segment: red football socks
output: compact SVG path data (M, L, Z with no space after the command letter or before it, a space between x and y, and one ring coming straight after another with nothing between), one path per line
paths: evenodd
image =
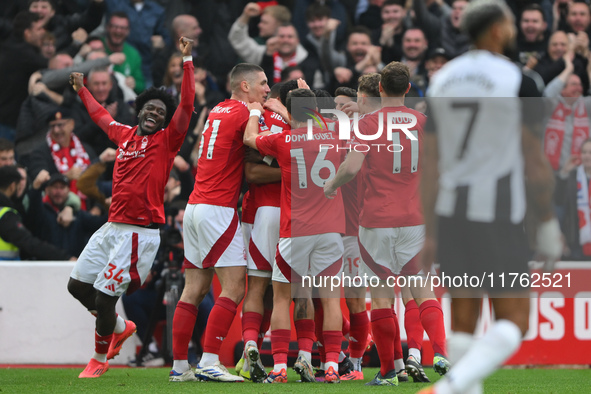
M180 301L178 301L173 318L172 336L173 360L188 360L188 348L193 333L198 311L197 307L192 304Z
M443 315L440 303L436 300L427 300L420 305L419 310L421 323L428 335L434 352L440 354L445 357L447 357L446 348L446 340Z
M223 339L225 339L236 314L237 304L227 297L219 297L216 301L214 306L211 311L208 319L208 323L204 335L204 341L203 352L206 353L219 354L219 350L222 344Z
M288 353L291 336L291 330L283 329L271 330L271 340L273 359L275 365L280 364L287 364Z
M253 341L257 344L259 337L259 333L261 328L261 324L264 316L256 312L245 312L242 316L242 334L243 340L245 344L249 341Z
M333 362L338 363L341 350L342 339L343 335L341 330L335 331L328 331L323 331L324 344L326 355L326 362Z
M407 336L407 343L409 348L415 348L420 350L422 349L423 333L423 328L419 314L419 309L415 301L411 300L406 304L405 309L405 321L404 323Z
M311 353L314 341L315 335L315 325L314 320L310 319L304 319L300 320L294 321L295 328L297 336L298 346L299 350Z
M394 322L391 308L385 308L381 309L376 309L371 311L371 324L373 335L373 339L376 345L381 366L381 373L383 377L390 371L394 369L394 339L397 334Z
M349 337L350 357L357 358L363 357L367 344L367 339L370 327L369 317L367 311L365 311L358 313L350 314L350 330Z

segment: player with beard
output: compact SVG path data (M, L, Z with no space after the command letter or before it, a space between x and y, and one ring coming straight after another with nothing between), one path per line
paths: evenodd
M560 258L562 250L560 227L552 209L553 172L541 148L541 134L539 124L539 102L520 98L540 96L534 82L502 54L515 47L515 25L512 13L504 2L485 0L471 3L465 11L461 27L470 38L475 48L445 65L434 78L429 90L428 117L423 152L423 176L421 184L426 227L425 245L423 251L423 266L427 270L435 259L440 263L441 271L450 277L489 274L495 278L507 272L523 275L529 273L527 243L523 227L526 206L537 218L536 252L550 264ZM420 393L483 393L482 382L518 350L529 323L529 285L522 283L490 283L485 281L481 290L466 286L450 287L453 332L448 342L450 360L453 366L445 377ZM488 292L494 309L495 321L478 340L473 336L484 291Z
M177 110L171 96L159 89L150 89L138 96L135 103L139 122L135 128L115 122L107 110L98 103L83 83L83 73L70 74L70 83L81 98L91 117L118 147L118 151L113 174L113 192L108 221L91 238L79 258L71 274L68 289L96 318L95 353L79 378L95 378L105 373L109 369L108 361L119 353L124 341L136 331L135 323L125 320L115 312L115 306L120 296L125 292L130 293L138 289L148 276L160 243L159 225L165 223L163 203L164 191L174 159L185 138L194 106L194 79L191 52L192 42L182 37L179 44L184 56L184 77L182 88L181 102Z

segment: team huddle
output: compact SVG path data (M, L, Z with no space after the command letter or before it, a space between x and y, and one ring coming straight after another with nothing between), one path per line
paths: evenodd
M474 165L464 158L479 154L464 139L437 128L451 110L472 110L474 103L453 104L451 109L435 104L430 116L405 106L405 95L411 87L409 67L394 61L377 73L360 76L356 101L349 106L357 121L345 122L352 138L339 141L343 119L326 117L320 122L309 121L322 108L321 101L303 80L289 81L270 90L262 67L245 63L236 65L230 75L232 96L211 110L201 137L196 182L184 216L185 285L173 318L172 337L173 363L168 380L172 382L204 381L286 383L292 317L295 327L299 352L293 367L303 382L337 383L343 380L364 380L361 360L370 343L375 342L381 369L367 385L397 385L401 381L430 382L422 368L421 349L425 330L435 354L434 359L424 361L444 376L432 392L482 392L482 380L517 348L524 329L519 316L502 308L507 302L493 301L499 322L490 329L497 338L511 338L505 349L488 349L494 362L461 379L452 379L455 362L469 362L471 341L466 336L475 330L470 319L459 317L471 313L478 298L452 291L455 337L450 340L456 359L448 357L442 308L431 289L411 281L400 289L405 309L404 323L409 351L403 360L399 322L393 307L396 293L386 280L393 276L415 277L431 274L437 236L441 243L436 255L443 268L466 260L464 271L476 255L461 255L462 234L496 231L501 246L505 237L521 240L525 202L523 173L518 132L510 134L513 154L506 163L514 178L511 220L503 228L494 220L476 220L481 227L471 227L471 205L462 214L462 191L476 193L483 177L460 182L449 168ZM80 75L73 75L72 83L93 118L119 147L113 182L113 206L134 193L149 202L132 210L111 209L109 222L94 235L73 270L69 290L97 319L95 355L79 377L98 377L108 370L108 360L118 354L124 341L134 333L135 326L114 313L118 297L144 281L156 251L155 228L163 222L162 191L175 155L186 133L194 85L189 43L181 38L180 46L185 56L181 106L174 112L165 99L150 90L139 102L137 129L117 124L87 93ZM458 79L475 61L515 76L512 85L493 78L490 83L499 89L499 97L517 96L528 82L510 62L489 52L502 53L502 47L513 39L510 14L503 6L490 1L465 12L470 35L476 46L489 49L458 57L433 83L432 98L460 92L457 97L485 97L485 91L467 95ZM203 354L195 370L188 362L188 351L198 312L197 308L210 289L215 271L223 288L210 313L203 340ZM542 188L535 206L540 219L538 240L546 256L556 257L560 234L549 208L548 188ZM220 349L241 303L244 350L234 375L219 360ZM371 312L366 311L366 285L340 288L306 286L304 279L339 276L376 278L378 285L371 287ZM506 255L484 244L482 253L491 260L508 258L507 263L527 270L527 258L513 249ZM524 157L527 182L548 183L543 162L534 173L530 164L544 156L534 150ZM448 156L440 150L442 186L437 191L437 134L463 154ZM274 366L268 372L259 359L262 340L270 327ZM250 184L243 198L241 221L237 210L243 178ZM316 342L321 360L320 368L313 370L311 352ZM479 116L471 139L487 132ZM347 302L348 321L341 310L341 290ZM146 151L129 156L132 141ZM513 124L509 115L506 130L521 122L517 111ZM144 175L140 182L128 182L131 173ZM344 338L348 340L349 356L340 350ZM506 174L501 171L483 176L503 178ZM115 259L108 251L113 248L119 251ZM456 308L470 304L469 312ZM96 261L110 261L106 268Z

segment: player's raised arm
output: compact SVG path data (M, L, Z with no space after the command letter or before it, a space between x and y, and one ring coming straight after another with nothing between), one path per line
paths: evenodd
M183 78L181 88L181 98L180 103L171 120L170 127L176 131L183 134L187 132L191 117L194 110L195 89L194 70L191 53L193 41L182 36L179 40L179 47L183 55Z
M324 186L324 193L327 198L334 198L336 190L337 189L344 184L349 182L355 177L362 167L365 157L363 153L352 151L347 154L346 159L340 165L335 176L332 180L326 182Z
M243 140L244 144L254 149L258 150L256 144L256 139L258 135L259 127L259 119L262 113L263 109L260 103L256 102L248 103L248 108L250 112L250 116L245 129Z

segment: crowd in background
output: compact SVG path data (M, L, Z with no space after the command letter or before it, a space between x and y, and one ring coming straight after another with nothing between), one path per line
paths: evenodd
M182 212L193 187L201 131L209 110L228 96L228 72L239 62L255 63L264 68L270 85L303 77L311 88L326 90L326 96L355 96L359 76L379 71L391 61L401 61L411 69L411 97L425 97L432 77L445 63L470 49L467 36L460 31L460 20L468 0L298 0L249 2L245 0L2 0L0 7L0 166L16 164L22 179L18 188L1 205L9 205L18 212L35 241L19 251L21 259L60 259L77 257L94 231L107 220L115 146L90 118L82 102L67 82L71 71L84 72L88 90L120 124L136 124L135 96L150 86L162 87L179 101L183 69L177 38L184 36L194 40L192 57L195 67L195 110L186 141L174 162L165 197L169 230L182 232ZM508 0L518 30L517 47L507 55L535 81L541 94L546 97L544 149L557 175L556 204L569 247L565 259L588 259L591 255L591 211L588 192L591 175L591 147L589 143L590 83L591 14L588 3L568 0ZM163 242L162 261L172 257L170 242ZM49 245L54 249L39 249L38 245Z

